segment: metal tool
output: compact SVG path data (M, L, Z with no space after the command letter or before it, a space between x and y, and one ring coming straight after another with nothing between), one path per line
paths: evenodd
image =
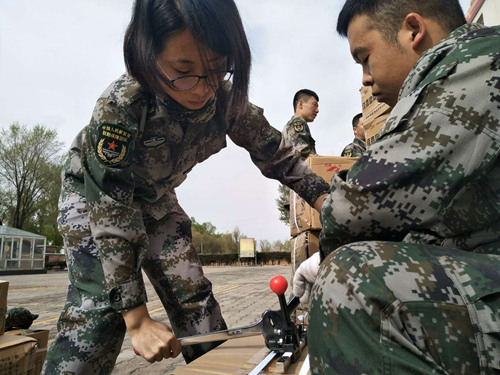
M291 362L295 362L298 358L302 349L306 342L306 333L301 326L291 322L290 315L298 306L300 302L299 297L293 297L287 304L284 294L288 286L286 279L281 276L275 276L270 282L270 287L278 296L280 303L280 310L267 310L262 314L261 319L254 324L246 326L219 331L191 336L177 338L181 345L185 346L197 344L259 335L262 334L265 340L265 344L269 348L271 352L261 364L259 372L265 368L276 356L281 355L276 364L276 368L284 373ZM134 354L140 355L134 348ZM254 374L256 369L250 374Z
M287 340L287 332L294 327L290 319L290 313L296 309L300 302L299 298L293 297L287 304L283 294L287 287L287 280L281 276L276 276L271 281L270 285L272 290L279 295L281 310L268 310L263 313L260 320L254 324L246 326L219 331L191 336L178 338L182 346L246 337L263 334L267 347L272 350L282 350L284 344L290 344L291 340Z

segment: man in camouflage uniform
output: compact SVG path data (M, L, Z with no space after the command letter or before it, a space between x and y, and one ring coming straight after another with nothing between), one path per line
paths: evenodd
M492 374L500 372L500 159L500 27L490 28L475 24L466 24L458 0L348 0L340 14L337 31L348 38L352 56L363 67L363 84L371 86L377 99L394 107L378 139L348 172L341 172L333 177L331 190L323 204L321 215L323 227L320 241L324 258L313 286L309 334L312 373L317 374ZM294 292L300 295L315 265L305 262L294 283Z
M306 159L311 154L316 155L315 142L312 136L307 122L313 122L319 112L319 96L314 92L307 89L302 89L295 94L293 99L294 115L287 123L282 131L283 137L293 145L301 154L303 159Z
M226 328L219 306L212 293L211 284L205 277L197 254L191 242L191 221L177 201L175 188L181 184L194 166L226 147L226 134L238 145L248 150L254 162L265 176L275 178L297 191L312 205L329 185L313 173L301 159L300 154L282 139L281 133L269 125L261 109L249 103L246 112L236 121L226 119L215 97L201 110L193 111L185 109L167 96L151 101L139 84L130 75L126 74L110 85L97 102L90 124L82 130L73 143L64 170L58 223L65 242L69 279L68 298L58 323L59 332L49 350L43 370L45 374L105 374L111 372L122 343L126 328L121 313L143 306L147 301L141 269L146 272L166 310L175 335L181 337ZM219 343L182 347L187 363Z
M354 134L354 138L353 142L346 146L342 151L341 156L346 157L361 157L366 150L365 139L365 133L364 131L362 114L360 113L353 117L352 122L352 126Z

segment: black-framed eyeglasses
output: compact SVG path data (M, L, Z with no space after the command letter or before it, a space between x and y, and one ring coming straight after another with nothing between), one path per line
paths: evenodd
M210 72L205 75L187 75L179 77L171 78L167 75L160 65L158 63L158 66L172 88L178 91L184 91L189 90L197 86L201 79L205 79L208 86L215 89L219 87L222 82L228 80L232 77L233 70L220 71L216 71Z

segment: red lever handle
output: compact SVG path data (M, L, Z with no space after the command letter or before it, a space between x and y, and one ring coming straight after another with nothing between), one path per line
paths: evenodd
M288 283L286 279L282 276L276 276L271 279L270 283L270 287L274 293L276 293L279 297L279 295L283 295L287 289L288 285Z

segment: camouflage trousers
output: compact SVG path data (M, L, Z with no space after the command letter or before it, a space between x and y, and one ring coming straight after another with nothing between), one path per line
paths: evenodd
M323 261L312 291L309 333L309 347L312 374L500 374L500 257L448 249L436 246L389 242L358 242L339 248Z
M58 333L49 349L42 374L108 374L112 371L126 332L126 327L121 314L111 308L108 294L103 288L104 276L98 253L90 231L88 213L85 206L84 198L76 194L70 194L60 205L60 214L57 222L65 244L69 281L67 300L58 322ZM179 205L166 216L158 221L152 219L145 222L149 240L148 252L143 262L142 267L153 285L167 313L174 332L179 337L209 332L226 328L219 306L213 295L211 283L205 278L198 256L191 243L191 222ZM183 347L184 358L189 362L221 343L210 343Z

